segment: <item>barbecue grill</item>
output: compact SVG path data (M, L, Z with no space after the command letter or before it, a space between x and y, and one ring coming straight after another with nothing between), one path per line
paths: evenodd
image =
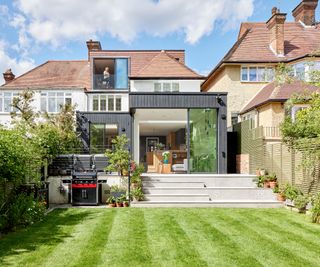
M72 205L97 205L98 203L98 197L97 176L97 172L93 171L88 171L86 172L73 172L72 177L72 188L71 192L72 196Z

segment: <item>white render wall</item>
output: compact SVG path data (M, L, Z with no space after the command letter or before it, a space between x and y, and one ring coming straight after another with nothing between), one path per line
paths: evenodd
M200 92L200 86L203 81L204 80L131 80L130 83L130 91L135 92L154 92L154 83L161 83L166 82L173 83L171 82L178 83L180 87L179 92Z
M71 93L72 95L72 104L76 106L76 110L82 111L86 111L87 109L87 97L83 90L81 89L45 89L41 90L34 90L35 94L34 97L34 101L32 102L32 106L33 106L35 111L40 111L40 104L41 92L58 92ZM0 112L0 124L6 126L10 126L11 120L10 113L8 112ZM19 93L23 91L13 90L1 90L2 92L6 92Z

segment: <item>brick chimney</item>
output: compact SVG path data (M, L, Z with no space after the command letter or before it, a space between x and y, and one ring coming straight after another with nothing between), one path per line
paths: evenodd
M300 4L292 11L292 14L296 22L302 22L304 25L309 26L313 25L315 22L315 11L318 4L318 0L302 0Z
M15 77L16 76L12 73L11 69L7 69L3 74L3 77L5 81L5 85L6 84L12 81Z
M285 51L284 50L284 25L286 18L287 13L280 13L280 11L278 8L274 7L272 10L272 15L270 19L266 22L268 30L269 30L270 34L270 47L273 52L278 56L284 56Z
M86 42L88 50L88 61L90 57L90 52L93 51L97 51L102 50L101 45L99 41L94 41L90 39L90 40Z

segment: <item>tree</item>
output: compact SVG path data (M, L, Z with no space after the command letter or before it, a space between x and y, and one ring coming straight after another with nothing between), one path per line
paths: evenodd
M124 172L128 170L129 163L130 159L130 154L127 147L129 140L124 134L120 136L116 136L116 138L112 140L113 147L112 151L111 149L107 149L105 153L105 155L107 158L108 162L108 166L106 167L106 171L114 171L118 172L119 175L123 176Z

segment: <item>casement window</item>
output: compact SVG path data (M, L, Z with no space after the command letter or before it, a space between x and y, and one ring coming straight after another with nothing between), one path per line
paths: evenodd
M91 110L94 111L121 111L122 109L122 100L121 96L117 95L96 94L95 94L91 96Z
M155 82L154 85L154 92L179 92L180 88L180 84L177 82Z
M12 106L12 104L13 98L18 96L18 93L8 92L1 92L0 95L0 112L11 112L15 109Z
M40 108L42 112L46 112L53 113L59 112L61 108L62 107L67 104L72 104L72 93L58 92L42 92L41 95L40 104Z
M313 77L315 71L319 71L320 69L320 62L318 61L314 61L316 62L300 62L293 65L292 66L292 76L293 76L300 80L307 81L312 81Z
M273 81L274 77L274 69L273 67L255 66L242 66L241 69L241 81L244 82L268 82Z

